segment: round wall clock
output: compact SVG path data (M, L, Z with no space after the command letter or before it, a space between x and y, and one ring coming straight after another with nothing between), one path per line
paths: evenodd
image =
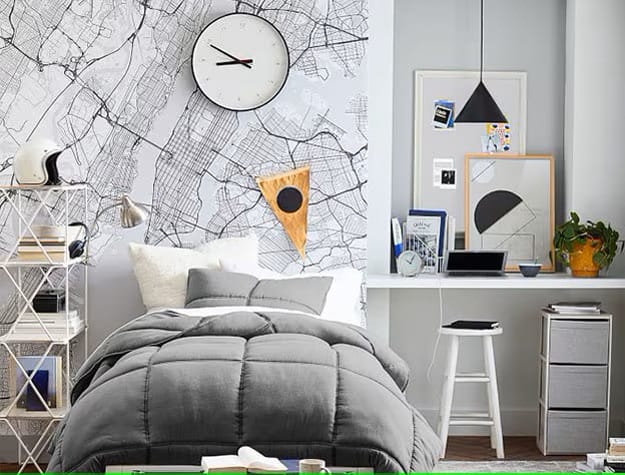
M245 13L231 13L216 19L207 26L198 37L194 46L192 58L192 70L196 83L207 98L217 105L226 109L236 111L246 111L258 108L268 103L278 95L287 81L290 64L289 51L284 37L270 22L256 15Z

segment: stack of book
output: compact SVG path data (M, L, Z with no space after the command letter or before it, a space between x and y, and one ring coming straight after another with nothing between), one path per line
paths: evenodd
M44 328L49 332L52 337L60 339L65 338L68 331L70 336L82 330L83 323L76 310L71 310L67 316L65 312L53 313L38 313L39 321L33 313L26 313L21 317L16 325L15 330L12 336L30 338L36 336L47 337Z
M606 469L610 469L610 471L617 472L625 472L625 438L609 438L609 446L605 462Z
M560 302L548 305L548 310L554 313L573 315L601 314L601 302Z
M53 262L63 261L65 258L66 242L64 236L44 236L38 237L38 241L33 237L22 237L19 242L17 253L18 258L22 260L36 261L40 261L44 262L48 261L45 251Z

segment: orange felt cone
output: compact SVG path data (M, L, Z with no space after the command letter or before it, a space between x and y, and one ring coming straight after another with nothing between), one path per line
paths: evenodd
M291 241L303 259L305 258L305 249L307 233L307 218L309 195L310 167L307 166L276 175L265 177L258 177L256 180L261 192L285 230Z

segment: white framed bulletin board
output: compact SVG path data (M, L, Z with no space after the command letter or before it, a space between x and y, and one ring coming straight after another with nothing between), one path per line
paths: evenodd
M454 116L459 113L479 82L479 71L415 71L414 185L413 207L444 209L455 218L457 231L465 231L465 221L464 212L465 202L464 175L465 157L466 153L481 153L483 149L483 141L487 134L487 124L454 124L449 128L442 128L433 121L437 103L447 107L450 103L454 105ZM508 120L506 153L522 155L526 153L527 89L527 72L484 72L484 82L502 111ZM440 172L436 179L435 168L441 169L441 164L446 168L452 167L455 171L455 179L453 185L440 184Z

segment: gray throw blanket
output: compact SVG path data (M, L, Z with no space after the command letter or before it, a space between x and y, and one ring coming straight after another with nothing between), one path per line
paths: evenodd
M202 455L234 454L239 446L248 445L269 456L284 458L323 458L331 465L372 466L379 472L418 472L431 470L438 459L441 448L439 440L425 420L404 398L409 372L405 363L389 348L372 343L365 329L278 310L257 312L242 309L237 312L199 318L168 312L149 314L132 321L109 336L80 369L72 395L73 406L58 428L52 447L53 455L47 470L54 472L103 472L106 465L125 464L198 464Z

